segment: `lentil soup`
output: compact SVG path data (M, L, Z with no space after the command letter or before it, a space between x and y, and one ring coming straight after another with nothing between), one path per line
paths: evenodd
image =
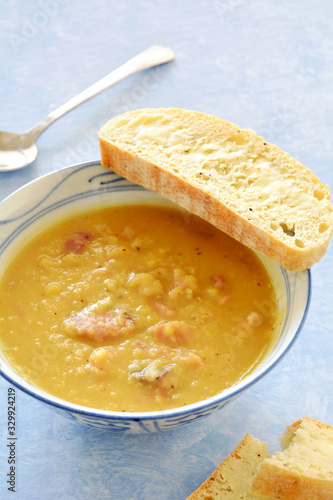
M179 407L208 398L237 383L262 362L270 351L278 333L281 320L274 287L264 265L254 253L201 219L186 212L165 207L128 205L100 209L64 220L38 235L15 257L3 276L0 286L0 343L2 351L15 370L30 383L59 398L88 407L117 411L154 411ZM265 313L261 305L270 303L269 313Z

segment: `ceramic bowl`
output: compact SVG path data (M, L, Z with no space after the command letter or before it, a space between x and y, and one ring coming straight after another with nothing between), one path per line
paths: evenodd
M0 372L9 382L33 397L48 405L64 416L81 423L98 428L130 433L151 432L173 429L201 419L222 408L263 377L284 357L298 336L304 323L309 306L311 285L310 272L289 272L268 259L261 257L274 282L281 306L285 309L285 315L281 331L271 352L262 364L236 385L208 399L184 407L162 411L130 413L106 411L89 408L70 403L43 392L20 377L0 352ZM162 204L173 205L162 197L126 180L100 165L99 162L90 162L69 167L43 176L21 188L2 202L0 206L0 269L4 269L14 255L29 239L31 235L48 225L64 217L69 211L76 212L98 206L106 206L131 203ZM263 311L267 304L262 304Z

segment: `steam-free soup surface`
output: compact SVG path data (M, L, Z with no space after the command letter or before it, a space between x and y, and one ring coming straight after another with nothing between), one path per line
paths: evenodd
M1 281L0 328L1 347L13 367L29 382L51 394L84 406L117 411L144 411L161 410L190 404L214 395L236 383L257 366L269 352L278 328L278 310L274 289L267 273L259 259L249 250L199 218L177 210L153 206L122 206L74 216L47 230L33 239L12 262Z

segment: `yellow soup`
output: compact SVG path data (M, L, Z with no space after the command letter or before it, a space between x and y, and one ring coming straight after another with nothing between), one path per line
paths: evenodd
M152 206L120 206L74 216L48 229L31 241L11 263L1 282L0 325L1 348L14 369L29 382L55 396L85 406L114 411L150 411L167 409L190 404L214 395L238 382L261 363L270 350L279 329L279 315L275 290L263 265L254 253L204 221L190 214L168 208ZM270 303L269 312L260 305Z

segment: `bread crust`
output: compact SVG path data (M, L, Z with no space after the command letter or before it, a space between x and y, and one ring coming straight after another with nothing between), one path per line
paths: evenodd
M332 500L333 496L332 481L323 479L311 478L287 471L281 470L281 468L274 465L263 462L260 467L260 474L256 476L252 484L252 492L266 496L271 499L292 500Z
M163 162L159 163L145 160L141 155L135 154L113 142L112 137L108 135L108 123L100 130L99 139L102 165L110 168L120 175L134 182L160 194L206 220L235 239L249 247L267 256L289 270L300 271L308 268L321 259L326 252L333 229L333 223L327 231L327 237L314 247L302 248L288 246L277 237L269 233L250 220L243 217L220 199L196 185L195 186L181 177L163 168ZM325 191L325 198L329 197L329 192L312 172L286 153L275 146L267 143L253 132L245 131L255 141L257 146L263 150L267 156L284 165L288 164L288 168L296 170L299 176L303 176L305 182L315 184ZM195 112L186 112L194 114L195 120L199 118L210 126L216 128L216 134L229 133L235 133L240 130L237 126L214 117ZM168 109L169 113L181 114L183 110L173 109Z

